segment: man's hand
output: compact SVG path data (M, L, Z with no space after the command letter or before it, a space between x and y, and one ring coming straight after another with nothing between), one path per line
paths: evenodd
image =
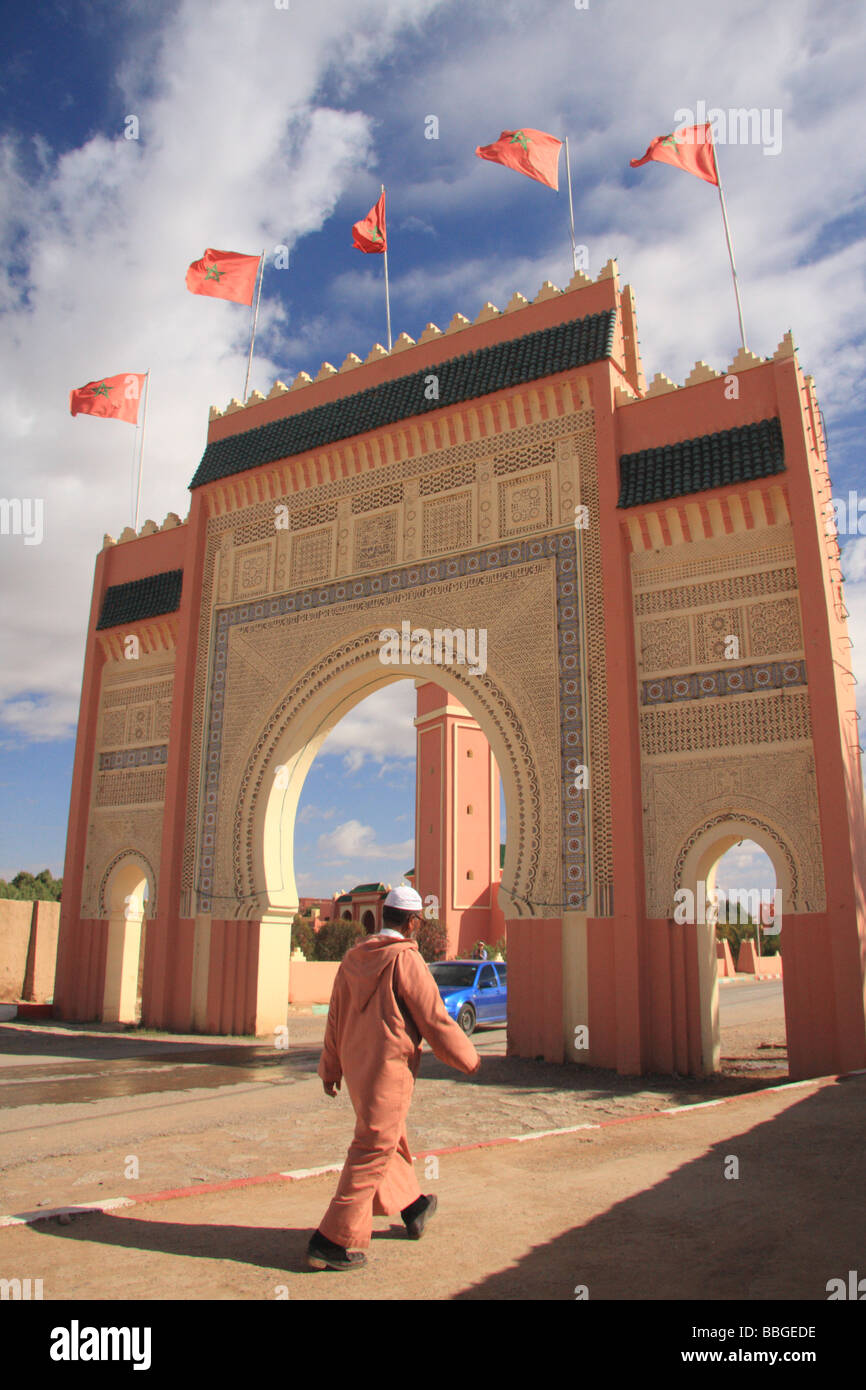
M331 1097L335 1097L337 1092L341 1087L341 1081L337 1079L336 1083L328 1082L323 1082L323 1087L325 1094Z

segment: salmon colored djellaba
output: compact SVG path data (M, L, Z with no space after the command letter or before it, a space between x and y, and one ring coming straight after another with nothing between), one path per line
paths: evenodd
M310 1262L314 1267L346 1268L364 1263L364 1256L345 1257L345 1251L370 1245L373 1215L402 1214L410 1236L421 1234L412 1226L412 1217L435 1209L436 1198L423 1198L413 1168L406 1133L406 1119L421 1058L421 1038L426 1040L439 1060L469 1075L478 1072L481 1062L476 1049L446 1012L433 977L414 942L386 926L385 933L369 937L347 952L335 979L318 1073L329 1096L345 1081L356 1115L355 1132L335 1195L309 1246ZM420 917L421 899L409 888L388 894L412 910L412 931Z

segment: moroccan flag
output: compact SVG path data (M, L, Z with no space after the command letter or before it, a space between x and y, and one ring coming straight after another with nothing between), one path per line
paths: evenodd
M207 248L201 260L191 263L186 275L186 286L193 293L251 305L261 257Z
M558 192L558 160L562 142L548 133L528 128L524 128L514 131L503 131L496 142L488 146L476 148L475 153L481 158L502 164L541 182Z
M365 218L352 225L353 246L367 253L384 253L387 248L385 211L385 195L384 190L379 199Z
M137 424L138 410L145 374L128 373L96 380L70 392L70 413L74 416L81 413L116 419Z
M630 160L630 166L634 168L650 161L663 162L695 175L718 187L713 150L711 122L700 126L684 127L670 134L653 139L642 159Z

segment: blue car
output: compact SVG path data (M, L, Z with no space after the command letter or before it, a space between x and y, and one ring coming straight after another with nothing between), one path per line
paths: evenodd
M438 987L447 1012L458 1024L467 1036L471 1035L477 1024L505 1023L507 1014L507 968L504 962L489 962L473 960L450 960L432 963L429 967Z

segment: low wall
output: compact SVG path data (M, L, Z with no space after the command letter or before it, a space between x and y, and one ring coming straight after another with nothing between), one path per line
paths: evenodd
M60 904L55 902L0 899L0 1002L10 1003L22 1000L44 1003L52 1000L54 991Z
M334 982L340 962L313 962L292 960L290 964L289 981L289 1003L298 1005L319 1004L329 1003Z
M753 942L748 940L741 943L737 964L738 973L757 974L782 978L783 973L782 960L781 955L765 956L758 956Z
M730 948L730 943L726 940L717 940L716 945L716 950L718 965L718 978L730 978L734 977L736 973Z

